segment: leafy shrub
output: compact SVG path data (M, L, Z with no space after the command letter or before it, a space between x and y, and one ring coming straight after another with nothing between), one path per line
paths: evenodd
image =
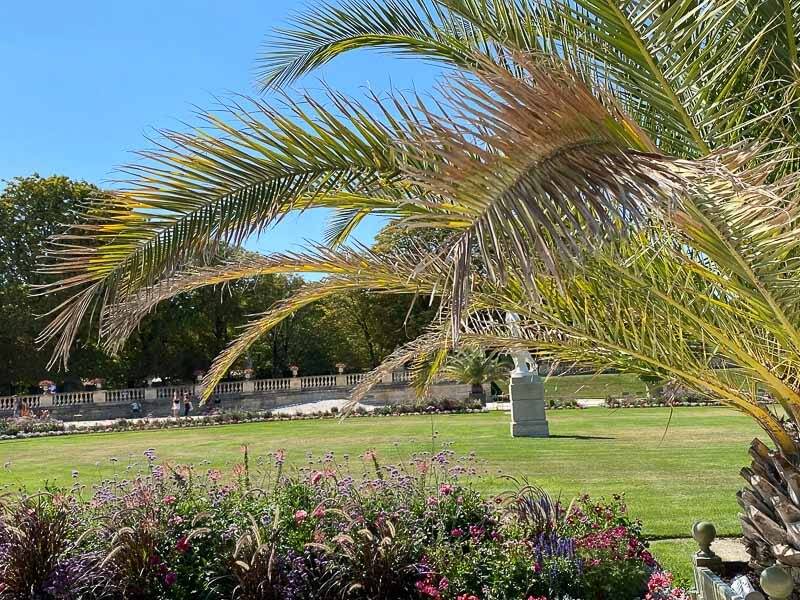
M405 464L384 464L371 450L358 457L308 454L307 464L291 473L286 470L283 450L252 458L245 446L241 461L227 474L202 466L158 464L154 448L146 450L140 466L88 489L77 480L72 488L10 499L2 508L0 535L0 598L227 598L284 600L473 600L586 598L678 597L641 540L640 524L629 519L621 496L606 503L583 497L565 505L524 481L510 481L511 491L487 499L471 485L482 466L473 454L459 457L449 450L412 455Z
M49 418L45 419L34 417L19 417L15 418L10 418L0 419L0 435L11 436L22 434L43 433L60 431L64 431L64 426L63 422Z

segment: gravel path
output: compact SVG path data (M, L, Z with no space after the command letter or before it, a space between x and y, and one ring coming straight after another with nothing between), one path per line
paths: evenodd
M277 415L285 415L308 414L319 412L328 412L335 407L341 410L348 401L345 399L332 399L315 402L292 405L271 409L270 412ZM96 420L74 421L68 423L79 428L86 428L96 426L111 425L119 419L110 419L108 420ZM147 420L154 421L171 421L174 417L151 417ZM361 404L357 405L368 411L374 410L375 406ZM188 417L179 417L182 418L195 419L202 418L204 415L191 415Z

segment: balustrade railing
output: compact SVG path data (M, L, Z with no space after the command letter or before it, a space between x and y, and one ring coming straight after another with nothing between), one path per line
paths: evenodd
M122 402L126 402L143 401L145 398L145 388L128 388L130 389L114 390L108 390L104 391L104 398L105 402L113 403Z
M94 392L64 392L52 395L52 405L55 406L90 404L94 402Z
M25 395L19 398L30 408L38 408L40 405L40 396ZM0 410L13 410L15 401L14 397L9 396L7 397L0 397Z
M199 391L194 384L129 389L67 392L51 394L20 396L29 408L36 409L51 406L68 406L90 404L142 402L156 400L171 401L176 391L181 398L185 392L195 395ZM336 375L316 375L293 378L283 378L222 382L217 385L213 395L218 396L259 393L269 393L293 390L325 389L330 388L352 388L366 377L367 373L351 373ZM408 372L396 371L391 374L391 380L385 378L383 383L404 383L410 380ZM15 397L11 396L0 397L0 411L8 413L14 409Z
M244 382L240 381L233 381L231 382L222 382L217 385L214 391L214 395L221 395L238 393L242 393L243 389Z
M407 371L394 371L392 374L392 383L402 383L410 381L410 373Z
M176 391L180 398L186 392L193 396L195 392L195 385L184 385L182 386L166 386L154 388L156 391L156 399L172 399Z
M291 388L290 378L280 378L276 379L271 379L253 380L254 392L270 392L274 391L287 390Z
M301 385L301 389L325 388L332 387L336 387L336 375L321 375L319 376L308 376L300 378Z
M345 379L347 386L354 386L361 382L365 378L367 374L365 373L353 373L351 374L346 374Z

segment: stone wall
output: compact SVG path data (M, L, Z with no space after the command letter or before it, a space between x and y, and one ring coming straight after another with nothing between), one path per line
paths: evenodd
M63 398L42 396L25 398L35 410L47 409L55 417L64 421L132 418L131 402L136 401L142 406L140 416L162 417L171 415L171 393L153 393L153 389L137 389L124 391L101 391ZM353 385L318 387L307 389L290 388L269 390L262 386L247 385L227 388L225 393L217 394L203 407L198 407L196 400L194 415L200 411L218 409L226 411L264 411L327 400L347 398ZM376 385L361 403L368 405L400 404L417 402L414 390L408 383L406 377L395 377L396 381ZM430 397L462 400L469 397L470 385L443 382L432 386ZM13 403L2 397L0 401L0 415L9 416L13 409ZM189 386L188 391L195 391Z

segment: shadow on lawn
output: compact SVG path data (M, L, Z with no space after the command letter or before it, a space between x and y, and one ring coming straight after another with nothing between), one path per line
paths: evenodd
M563 439L586 440L614 440L618 438L613 437L601 436L579 435L567 435L551 434L548 438Z

